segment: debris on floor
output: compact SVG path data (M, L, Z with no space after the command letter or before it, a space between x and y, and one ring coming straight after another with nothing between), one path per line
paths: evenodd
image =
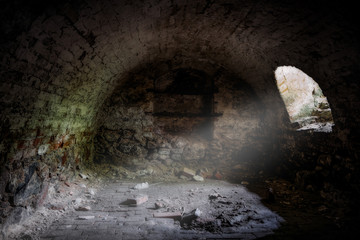
M155 218L167 218L180 219L182 217L182 213L179 211L175 211L177 212L166 212L154 213L153 216Z
M163 203L158 201L156 202L155 203L155 209L165 208L166 205Z
M123 205L128 205L132 206L133 205L135 206L140 205L148 201L148 196L146 195L139 195L137 196L132 197L134 198L129 198L125 201L120 204Z
M209 198L210 200L219 198L220 196L221 198L221 195L217 193L213 193L209 195Z
M188 213L185 213L182 217L180 223L183 228L186 225L192 224L193 221L197 219L201 215L201 211L197 208Z
M148 182L143 182L145 183L140 183L135 185L133 188L134 189L139 190L149 188L149 186Z
M95 216L89 216L91 215L87 216L79 216L78 219L81 220L90 220L95 218Z
M72 176L62 175L58 176L54 175L52 181L45 184L44 191L37 203L37 208L30 217L27 212L34 210L30 208L21 208L17 216L15 217L22 219L16 223L8 225L5 239L39 239L40 233L49 227L53 223L60 220L67 214L71 212L78 213L71 218L77 219L79 213L75 209L81 206L89 206L93 203L93 199L95 194L95 189L98 189L102 182L86 172Z
M90 211L91 209L91 207L89 206L80 206L74 209L77 211Z
M84 174L80 173L79 172L79 176L83 179L88 179L88 176Z
M229 229L236 232L240 232L246 229L266 229L270 232L280 226L280 223L284 221L281 217L271 211L262 205L258 196L247 191L246 188L240 185L232 185L222 181L209 179L210 183L206 184L199 182L188 182L185 184L176 183L178 184L164 183L160 184L155 188L143 190L143 193L161 198L155 198L153 203L149 203L147 208L151 213L154 218L170 218L175 220L174 228L177 224L184 230L210 232L216 234L228 233ZM185 169L185 172L191 173L191 169ZM133 198L131 204L136 204Z
M201 176L196 175L192 177L194 178L193 179L198 182L203 182L204 180L205 179Z

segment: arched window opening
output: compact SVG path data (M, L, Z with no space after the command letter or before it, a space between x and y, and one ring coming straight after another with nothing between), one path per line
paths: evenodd
M298 123L299 126L298 131L305 130L312 130L318 132L331 132L334 124L329 104L318 84L313 79L303 72L295 67L291 66L281 66L276 69L275 76L278 88L285 105L290 118L291 123Z

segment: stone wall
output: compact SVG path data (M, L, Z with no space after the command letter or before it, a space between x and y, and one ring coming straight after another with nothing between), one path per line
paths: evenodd
M168 87L170 88L176 74L170 74L185 68L178 68L173 63L162 69L166 74L158 74L158 69L151 67L130 75L113 93L107 100L98 116L98 130L95 139L95 163L107 163L132 167L153 160L158 160L164 162L180 162L186 165L197 165L197 168L213 166L229 167L241 164L247 164L264 168L264 162L270 162L273 158L269 156L273 149L268 147L269 129L265 129L274 119L261 107L262 103L250 86L244 81L220 67L213 67L211 72L203 73L212 84L212 92L205 95L210 99L205 110L194 102L188 106L186 97L201 98L203 92L182 93L172 92L160 92L153 88L158 80L157 74L161 76L161 82L165 83L164 75L168 78ZM192 84L203 81L198 78L192 78ZM159 98L163 99L165 93L166 97L163 102L159 102ZM161 62L154 66L163 66ZM186 88L187 84L178 88Z
M103 157L95 161L129 165L150 158L191 162L212 162L232 164L261 158L260 167L264 163L283 167L290 178L298 179L296 172L300 169L315 171L324 154L331 157L330 169L340 169L349 186L357 191L356 173L358 169L359 130L358 126L359 112L359 28L354 22L358 15L352 5L319 1L305 1L290 3L286 1L182 1L118 1L114 0L94 1L90 0L78 1L31 1L17 0L4 3L1 10L1 32L5 35L0 40L0 86L1 222L17 207L36 203L45 189L46 182L65 174L71 176L79 168L92 162L94 153L92 143L96 134L96 154ZM316 80L328 99L335 123L334 132L328 136L293 132L276 86L273 71L284 64L297 67ZM192 116L192 125L188 124L187 118L177 122L168 122L164 116L154 116L153 97L149 80L159 78L167 73L182 68L199 70L213 78L219 92L213 92L213 116L196 118ZM191 129L200 123L211 125L212 133L199 136L201 128ZM166 126L187 130L191 137L185 137L169 132ZM197 111L205 105L198 98ZM216 76L217 71L230 72ZM336 145L336 154L330 147Z

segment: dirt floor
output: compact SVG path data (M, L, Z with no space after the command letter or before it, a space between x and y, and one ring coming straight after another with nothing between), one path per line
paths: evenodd
M98 227L101 239L149 239L148 237L159 239L167 239L172 232L171 238L176 236L180 239L262 239L266 240L279 239L357 239L359 232L357 218L348 217L338 218L338 208L333 208L322 199L316 192L302 191L286 180L275 178L265 178L233 180L229 182L211 179L206 179L202 182L182 179L177 176L167 177L168 181L157 181L152 178L141 177L129 180L118 180L110 179L106 182L95 182L85 178L81 178L67 186L51 194L42 208L20 225L11 226L8 239L75 239L96 239L94 233L87 231ZM126 201L138 194L149 197L138 209L126 207ZM156 212L180 213L182 217L160 218L153 218ZM96 221L80 221L76 218L83 215L97 216ZM133 189L136 184L149 182L149 188L141 189ZM127 229L134 221L133 226L140 224L142 231ZM90 211L77 211L82 207L90 207ZM114 214L114 205L116 209Z
M243 186L217 180L208 180L200 182L178 179L171 182L158 182L150 183L134 181L122 181L110 183L105 186L86 202L79 206L82 210L73 211L56 221L45 231L39 234L40 239L143 239L229 239L253 239L272 234L274 229L278 228L283 220L279 215L271 211L262 204L258 196L250 192ZM140 189L135 187L140 185Z

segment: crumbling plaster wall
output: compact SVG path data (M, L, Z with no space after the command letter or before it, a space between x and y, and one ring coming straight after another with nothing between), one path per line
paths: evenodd
M6 34L1 41L1 144L1 216L4 220L14 208L23 204L15 201L24 189L33 189L24 196L35 206L46 181L57 181L59 173L74 174L83 164L92 162L94 134L97 130L97 115L104 103L126 74L155 60L188 61L188 65L192 64L192 59L208 61L223 67L247 83L262 102L269 131L283 138L276 143L285 151L295 149L305 142L298 136L283 129L289 127L284 107L276 87L273 72L279 65L292 65L298 67L318 82L329 102L332 109L335 123L335 131L327 138L351 159L349 161L353 167L358 148L357 124L359 109L358 85L356 81L359 71L358 31L351 22L352 18L337 5L323 5L322 1L295 3L276 1L145 1L92 1L63 1L53 6L50 2L36 1L32 4L25 1L16 1L6 4L2 11L2 32ZM304 139L308 142L317 136L304 134ZM300 149L290 154L303 155ZM319 149L316 143L310 150ZM31 188L28 183L34 183L36 187ZM30 203L22 201L26 205Z

